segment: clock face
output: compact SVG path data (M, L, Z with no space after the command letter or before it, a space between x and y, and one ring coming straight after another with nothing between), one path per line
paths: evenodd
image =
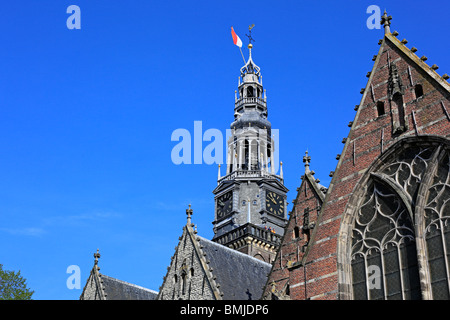
M271 213L278 216L283 217L284 217L284 201L283 197L274 192L268 191L266 194L266 210Z
M232 192L228 192L217 199L217 218L222 218L227 215L231 213L232 209Z

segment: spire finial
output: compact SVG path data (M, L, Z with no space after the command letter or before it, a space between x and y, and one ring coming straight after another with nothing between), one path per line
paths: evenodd
M254 41L256 41L252 38L251 34L252 30L253 29L255 25L253 24L249 26L249 32L248 36L246 33L246 35L249 39L249 43L248 47L251 48L252 46L251 42Z
M308 150L307 152L306 150L305 155L303 158L303 162L305 163L305 172L309 172L310 170L309 171L309 166L311 158L308 154Z
M249 45L248 43L249 53L249 58L251 58L251 50L253 46L252 44L252 40L253 42L256 41L252 38L251 34L252 30L255 25L253 24L249 26L249 32L248 36L246 33L246 35L249 39Z
M186 209L187 220L187 224L190 225L191 223L191 217L193 213L193 210L191 209L191 205L190 203L188 209Z
M390 32L390 24L391 24L390 20L392 20L392 17L387 15L387 13L385 9L384 12L380 22L383 26L384 24L385 34L389 34Z
M99 252L99 250L98 248L96 253L94 253L94 259L95 257L94 264L96 265L98 264L98 260L100 257L101 256Z

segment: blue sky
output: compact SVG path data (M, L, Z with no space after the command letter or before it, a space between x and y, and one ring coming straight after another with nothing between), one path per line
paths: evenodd
M66 288L67 266L80 266L82 288L93 265L93 254L99 247L101 273L158 291L186 219L185 210L190 202L194 211L193 220L203 238L213 238L212 223L214 215L213 190L217 184L217 164L175 165L171 159L171 150L177 143L170 140L173 130L184 128L193 133L194 121L202 121L203 132L211 128L220 129L224 135L233 120L234 92L243 61L238 48L233 45L230 30L232 25L244 43L243 52L248 57L246 33L250 24L255 24L252 34L254 39L253 60L261 67L272 128L279 129L280 151L289 203L294 199L304 170L302 158L307 148L311 157L311 168L324 186L330 183L329 173L338 164L335 158L342 150L342 138L348 135L348 124L355 116L354 106L361 100L360 89L364 87L384 30L366 28L367 6L377 5L393 17L391 28L409 41L408 47L418 47L418 56L427 55L429 65L439 64L438 74L450 73L448 27L450 4L442 1L409 1L406 7L402 1L139 1L17 1L3 3L0 11L0 151L0 262L8 270L20 270L38 299L78 299L81 290ZM81 8L81 30L68 30L66 8L73 3Z

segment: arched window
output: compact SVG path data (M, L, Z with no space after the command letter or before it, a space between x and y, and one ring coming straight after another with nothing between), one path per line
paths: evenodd
M437 170L428 183L429 187L425 198L424 207L424 218L425 235L427 258L430 271L430 283L433 299L450 299L450 281L449 277L450 269L450 204L450 151L447 151L440 159Z
M254 97L254 88L252 86L248 86L247 89L247 97Z
M417 84L414 89L415 93L415 95L416 99L423 96L423 89L422 85L418 84Z
M417 257L414 241L414 229L408 211L399 198L392 190L380 183L374 183L368 190L362 205L358 211L353 231L352 254L352 263L353 289L354 299L415 299L420 298L420 294Z
M361 179L349 201L343 215L338 250L338 263L343 265L340 271L340 295L342 299L450 299L450 143L448 139L437 137L409 137L400 140L385 152L369 169Z

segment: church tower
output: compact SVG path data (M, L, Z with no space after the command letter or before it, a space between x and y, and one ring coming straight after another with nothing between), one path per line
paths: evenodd
M274 259L282 237L287 220L286 213L286 194L288 190L284 185L281 162L278 175L276 169L275 156L276 146L268 116L266 94L263 88L261 70L252 60L252 48L250 36L249 57L246 63L240 70L238 89L235 94L234 122L230 123L231 135L227 141L227 152L226 175L221 177L219 166L218 186L213 191L215 198L215 205L214 234L213 241L250 255L263 261L271 263Z

